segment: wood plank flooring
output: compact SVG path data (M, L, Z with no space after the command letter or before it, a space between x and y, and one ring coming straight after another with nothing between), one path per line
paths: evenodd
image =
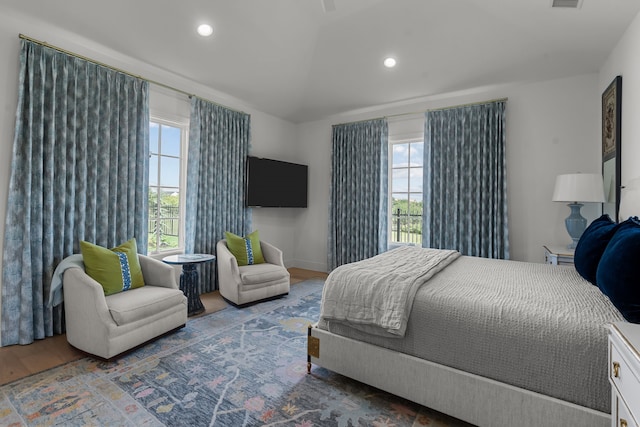
M16 345L0 348L0 385L8 383L16 380L87 356L84 352L76 349L67 343L65 335L57 335L42 340L38 340L30 345ZM198 316L202 316L223 309L227 305L217 291L201 295L201 299L205 307L205 312ZM326 279L326 273L290 267L291 285L310 279Z

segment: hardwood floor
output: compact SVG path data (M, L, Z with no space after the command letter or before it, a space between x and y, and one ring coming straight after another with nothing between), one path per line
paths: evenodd
M87 356L84 352L76 349L67 343L65 335L59 335L36 341L29 345L16 345L0 348L0 386L16 380ZM205 312L198 316L202 316L222 309L228 305L217 291L201 295L201 299L205 307ZM327 274L319 272L297 268L289 268L292 285L309 279L326 279Z

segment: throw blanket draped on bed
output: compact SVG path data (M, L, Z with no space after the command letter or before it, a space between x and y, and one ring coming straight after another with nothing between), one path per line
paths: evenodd
M409 246L403 246L365 260L340 266L331 273L325 282L321 310L321 318L331 321L339 321L366 332L378 335L403 338L415 295L421 285L460 256L459 252L451 250L426 249Z

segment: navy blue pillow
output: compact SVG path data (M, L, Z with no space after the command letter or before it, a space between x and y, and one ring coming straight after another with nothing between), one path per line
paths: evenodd
M602 256L597 271L597 282L600 289L612 302L629 322L640 323L640 220L636 217L632 217L620 224Z
M596 276L597 269L601 258L610 240L616 232L617 225L606 213L589 225L580 238L575 250L574 257L574 264L576 269L581 276L593 284L597 285Z

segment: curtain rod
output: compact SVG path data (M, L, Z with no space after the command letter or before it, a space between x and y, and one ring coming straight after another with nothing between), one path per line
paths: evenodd
M423 114L427 112L432 112L464 107L471 106L487 104L497 102L505 102L509 99L505 97L506 98L501 98L488 100L456 105L433 109L429 109L422 111L402 113L361 120L352 122L340 123L332 126L338 126L347 124L358 123L374 120L386 119L414 115Z
M107 64L102 62L70 51L43 41L38 40L20 33L19 38L32 42L57 51L86 61L109 69L126 75L146 81L150 83L185 95L190 98L195 97L218 106L243 114L249 114L244 112L207 99L174 87L166 84L137 75L125 70Z

